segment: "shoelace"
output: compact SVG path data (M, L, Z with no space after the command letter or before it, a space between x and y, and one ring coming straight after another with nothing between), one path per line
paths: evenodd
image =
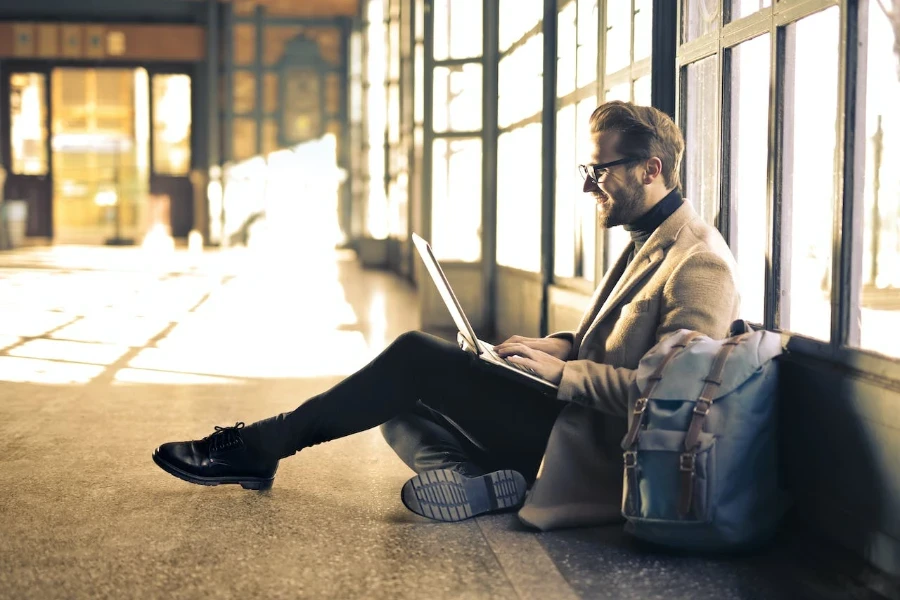
M225 427L215 426L215 432L206 438L210 444L209 448L210 452L226 449L243 443L242 437L240 431L245 426L244 422L237 422L235 426Z

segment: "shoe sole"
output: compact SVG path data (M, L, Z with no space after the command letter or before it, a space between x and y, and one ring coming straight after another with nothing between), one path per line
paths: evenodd
M412 478L404 484L401 493L402 502L412 512L431 519L446 522L456 522L471 518L480 514L500 510L516 508L523 503L527 486L524 478L519 472L512 470L501 470L477 477L470 478L450 469L440 469L424 472Z
M200 477L186 472L170 464L161 458L158 454L154 453L152 457L154 462L162 469L168 473L178 478L190 483L207 486L216 486L222 484L239 484L242 488L251 490L264 491L270 489L273 485L274 477L266 479L259 478L221 477Z

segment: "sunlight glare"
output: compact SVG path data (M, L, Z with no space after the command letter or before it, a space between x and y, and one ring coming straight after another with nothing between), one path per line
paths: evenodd
M48 384L52 385L85 384L101 374L104 370L105 366L74 363L66 363L8 356L0 356L0 381L23 383Z

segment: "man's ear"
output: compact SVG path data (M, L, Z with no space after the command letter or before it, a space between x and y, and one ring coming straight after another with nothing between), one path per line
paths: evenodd
M651 157L645 164L645 172L642 183L648 185L654 182L661 174L662 167L661 160L657 157Z

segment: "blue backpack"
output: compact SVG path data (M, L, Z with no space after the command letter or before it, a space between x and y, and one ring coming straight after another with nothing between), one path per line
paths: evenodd
M776 429L777 361L772 360L783 352L779 334L767 331L751 331L742 320L732 324L732 337L717 341L690 330L679 330L660 341L642 359L637 370L637 385L641 396L634 402L629 430L622 442L625 468L622 513L627 521L625 530L646 541L689 550L721 550L755 546L771 538L784 509L777 482Z

